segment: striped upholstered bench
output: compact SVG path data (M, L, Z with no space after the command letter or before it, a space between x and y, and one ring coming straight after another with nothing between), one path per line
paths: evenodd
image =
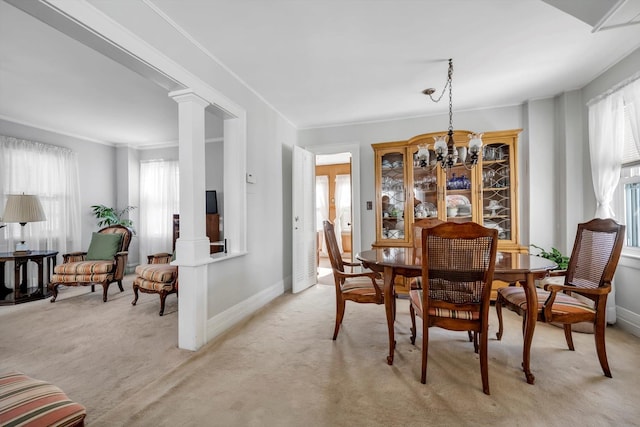
M19 372L11 372L7 373L0 373L0 426L13 427L31 427L54 426L58 427L77 426L83 426L86 413L85 407L70 400L61 389L47 382L31 378Z

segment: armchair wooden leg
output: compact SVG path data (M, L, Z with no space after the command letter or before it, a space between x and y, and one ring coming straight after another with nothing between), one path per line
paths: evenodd
M124 289L122 284L122 280L119 280L117 281L120 292L124 292Z
M337 307L335 329L334 328L333 340L336 340L344 314L345 306L345 301L344 299L340 299L340 300L336 302Z
M416 328L415 311L412 304L410 304L410 311L412 326L410 330L411 331L411 335L410 340L412 345L415 345L416 333L417 335Z
M165 307L165 301L167 294L166 292L160 292L160 308L159 315L162 316L163 316L164 311Z
M427 363L428 353L428 341L429 331L427 322L423 317L423 338L422 359L422 363L421 382L422 384L426 384ZM426 313L422 315L426 317Z
M502 295L498 294L495 304L496 313L498 318L498 331L496 334L497 340L501 340L503 333L503 326L502 307L501 296Z
M479 350L478 337L479 332L474 331L473 334L474 351L477 355ZM469 335L470 334L473 332L469 331Z
M605 333L606 325L604 319L601 321L596 321L594 334L597 353L602 369L606 377L612 378L612 375L608 363L606 352L605 339Z
M479 354L480 356L481 372L483 391L485 394L490 395L489 383L488 372L488 342L487 331L480 332L480 350ZM478 331L474 334L477 340Z
M139 296L138 291L139 286L134 284L133 287L134 296L134 300L130 303L135 306L137 302Z
M58 283L50 283L48 286L52 294L52 297L50 301L51 303L55 302L58 294L58 289L57 289L59 285Z
M105 283L107 284L102 284L103 288L103 302L107 302L107 295L108 291L109 283Z
M570 324L565 324L563 325L565 337L569 350L574 351L574 346L572 338L572 328L571 330L572 325Z

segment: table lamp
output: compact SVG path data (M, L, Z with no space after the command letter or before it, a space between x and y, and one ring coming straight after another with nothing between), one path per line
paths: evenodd
M25 240L24 227L29 222L45 221L46 217L44 211L37 195L28 195L22 194L20 195L8 195L7 201L2 219L6 223L20 223L21 227L21 233L20 242L16 244L16 248L15 255L31 253Z

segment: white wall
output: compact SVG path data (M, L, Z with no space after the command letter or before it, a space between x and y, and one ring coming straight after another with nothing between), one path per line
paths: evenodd
M375 239L375 210L366 210L366 201L373 201L375 196L374 181L374 155L371 144L382 142L405 140L420 134L438 131L446 131L448 124L448 115L433 116L391 121L387 121L303 130L299 131L299 145L306 147L317 145L353 144L357 142L360 146L360 155L361 169L360 173L361 185L360 193L361 199L361 247L365 249L370 248ZM523 108L519 106L504 107L471 111L454 111L454 128L480 132L510 129L519 129L523 127Z

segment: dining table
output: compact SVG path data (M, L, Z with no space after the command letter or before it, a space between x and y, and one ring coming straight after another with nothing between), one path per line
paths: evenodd
M394 285L396 276L402 276L406 278L419 277L422 273L422 263L421 250L410 247L379 247L361 252L355 257L366 267L383 275L384 285L383 291L389 338L389 353L387 357L387 363L392 366L396 344L394 331L396 294ZM557 264L550 260L535 255L498 251L496 258L496 263L494 271L494 280L504 281L510 285L521 284L525 290L528 313L536 313L538 304L535 280L546 276L549 270L557 269ZM534 384L535 378L530 369L530 351L536 324L537 316L527 316L524 328L523 358L522 365L528 384Z

